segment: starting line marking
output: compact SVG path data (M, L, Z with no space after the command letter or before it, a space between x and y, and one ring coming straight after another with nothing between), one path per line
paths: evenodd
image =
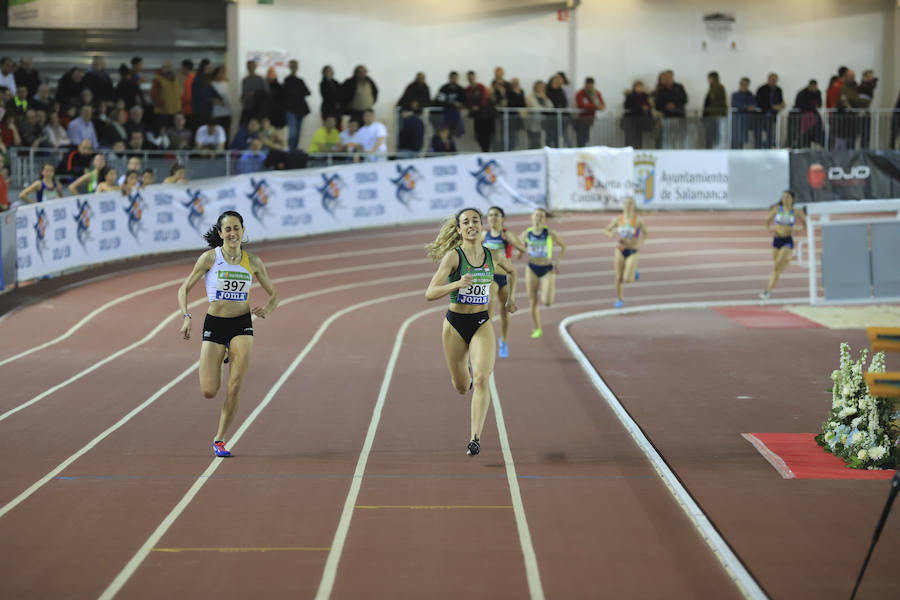
M331 549L327 547L198 547L168 548L158 547L151 550L152 552L169 553L196 552L214 552L223 553L280 552L287 551L291 552L302 551L327 551Z
M512 509L513 505L356 505L355 509L366 509L370 510L387 509L401 509L424 510L443 510L466 509Z

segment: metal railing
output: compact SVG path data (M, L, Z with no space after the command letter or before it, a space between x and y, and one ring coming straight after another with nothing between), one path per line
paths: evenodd
M703 117L698 111L688 111L684 117L663 117L658 114L644 117L630 115L622 110L597 111L592 117L579 109L496 108L494 119L480 122L468 116L465 110L447 113L440 107L428 107L420 114L425 131L423 148L427 148L431 138L442 125L449 125L458 150L465 152L518 150L543 147L577 147L599 145L618 147L629 145L636 148L683 149L809 148L840 149L894 149L900 135L900 111L889 109L822 110L817 112L783 111L777 114L731 112L723 117ZM398 108L395 117L395 145L399 146L402 119Z

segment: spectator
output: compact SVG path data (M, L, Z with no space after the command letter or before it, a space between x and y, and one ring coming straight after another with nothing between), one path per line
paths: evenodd
M215 101L213 105L212 114L213 118L218 125L222 126L226 133L226 137L230 137L232 117L231 105L228 94L228 86L225 69L222 65L213 70L211 85L219 97L219 101Z
M24 86L33 93L39 88L42 82L38 71L33 68L33 61L31 57L22 57L18 67L14 74L15 81L17 86Z
M112 147L118 142L126 143L129 138L129 133L126 129L126 125L128 121L128 114L124 108L117 107L113 107L110 112L109 117L100 133L100 141L102 146L107 147Z
M27 110L20 126L19 130L22 146L37 148L40 144L43 137L43 127L38 121L36 110Z
M140 156L136 155L130 155L127 160L125 172L120 175L117 181L117 185L120 187L126 184L129 174L133 172L137 175L140 173L142 166L142 161ZM134 185L141 185L138 177Z
M888 149L894 149L896 145L896 141L900 132L900 93L898 93L898 97L894 107L891 122L891 134Z
M11 92L17 89L17 84L14 72L15 72L16 68L15 62L10 57L2 57L0 60L0 87L5 87Z
M434 153L453 153L457 152L456 146L451 134L451 129L449 125L445 124L440 124L429 145L428 151Z
M209 120L213 118L213 109L216 104L224 101L212 84L212 78L213 66L207 61L202 61L193 80L192 87L192 101L193 117L196 123L201 124L206 124Z
M643 146L643 133L652 129L652 117L650 99L645 90L643 82L638 80L634 82L631 90L626 92L624 104L625 114L622 122L622 126L625 132L625 145L640 150Z
M491 82L491 87L493 90L497 86L502 86L505 92L508 92L510 87L510 82L505 80L505 73L503 67L497 66L494 70L494 78Z
M262 77L256 74L257 63L250 59L246 64L248 74L241 80L241 90L240 101L242 109L240 117L240 124L244 124L251 118L259 118L257 113L260 97L266 90L266 82Z
M248 149L250 140L259 136L260 126L259 120L255 118L251 118L245 125L241 125L232 140L231 149L238 150Z
M158 149L157 147L145 138L143 131L135 129L131 133L129 139L129 143L126 149L131 152L141 152Z
M141 174L141 187L144 189L155 183L155 174L152 168L145 168Z
M69 192L74 195L79 195L81 186L87 184L86 192L91 193L95 192L99 184L103 181L103 177L102 173L107 165L106 160L103 154L98 153L93 156L91 168L87 170L84 174L74 180L68 187Z
M863 128L863 121L868 117L860 111L869 107L870 100L860 95L855 77L855 72L849 68L845 73L838 103L838 113L833 120L832 125L836 147L838 149L855 149L857 140Z
M74 119L68 126L68 135L71 143L76 145L80 144L82 140L86 139L90 140L92 148L99 146L99 142L94 125L92 121L93 109L90 105L85 105L81 107L78 118Z
M874 70L864 70L862 76L862 80L858 87L858 93L861 100L868 101L866 108L871 105L874 95L874 91L878 81L874 74ZM859 116L860 120L861 148L868 148L870 139L871 125L870 120L872 116L866 113Z
M52 148L61 148L73 145L65 128L61 124L58 112L53 111L48 114L48 122L44 129L44 135L48 145Z
M476 140L482 152L489 152L494 129L494 121L495 113L490 95L484 85L478 82L475 71L467 71L468 86L465 90L465 104L473 120Z
M31 103L36 110L43 110L49 113L52 104L52 100L50 97L49 86L46 84L40 84L35 95L31 99Z
M555 112L552 118L548 118L544 120L544 126L547 132L547 137L546 144L551 147L556 147L561 143L565 146L569 146L565 132L569 119L567 114L562 114ZM550 100L554 108L560 110L568 107L568 99L565 90L563 89L564 79L560 73L556 73L549 79L549 84L546 88L546 95Z
M264 170L264 166L267 158L267 153L264 151L262 141L257 138L253 138L250 142L250 147L240 155L236 162L236 172L239 174L252 173Z
M347 128L340 133L341 146L341 150L346 153L359 153L362 149L359 136L360 122L354 119L348 120Z
M412 82L408 84L397 104L400 109L408 111L415 100L417 107L415 111L417 115L422 113L423 108L429 105L431 101L430 89L425 80L425 72L418 72Z
M223 151L227 140L224 130L221 126L217 125L212 117L209 117L206 123L197 129L195 136L195 147L198 149L213 151Z
M142 135L146 133L143 123L144 110L141 105L135 104L128 112L129 119L125 124L125 129L129 136L135 131L141 131Z
M519 79L514 77L510 79L507 94L507 107L510 109L517 109L519 110L509 112L508 120L509 146L510 150L515 149L518 143L519 135L524 127L523 122L523 117L525 116L526 98L524 90L521 88Z
M73 67L61 77L57 84L57 87L55 99L63 106L68 106L74 99L76 102L82 92L80 91L86 87L86 83L84 79L85 73L80 67Z
M99 56L95 56L92 60L92 64L91 68L85 75L84 79L86 88L91 90L94 97L100 101L113 100L115 96L114 88L112 82L111 77L105 69L105 60Z
M0 119L0 141L8 148L22 145L22 140L14 119L14 113L8 110Z
M186 178L186 169L183 164L176 162L171 165L169 175L164 179L163 183L168 184L184 184L188 182Z
M133 192L140 187L140 177L139 170L128 170L124 175L120 177L120 191L122 196L126 197L130 197Z
M777 115L785 106L781 88L777 86L778 78L777 74L769 73L767 83L759 88L756 95L756 104L762 114L760 121L760 134L757 147L762 148L778 147L775 129L775 123Z
M464 129L460 110L464 107L465 91L459 84L459 74L455 71L449 72L448 81L439 90L435 100L435 104L443 109L440 122L450 127L452 134L458 137L463 135Z
M824 134L821 118L819 112L822 106L822 95L817 86L817 80L811 79L805 88L801 89L796 95L794 107L794 114L790 114L791 145L796 148L809 147L813 141L823 146Z
M268 67L266 76L267 91L260 96L260 105L258 111L262 118L266 117L269 118L274 126L279 129L286 126L287 123L285 111L284 96L284 90L282 84L278 81L276 71L274 67Z
M342 113L341 100L341 87L337 80L334 79L334 69L329 65L325 65L322 70L322 78L319 85L320 95L322 101L320 111L323 120L328 116L335 116L339 126Z
M837 75L832 77L829 83L828 89L826 91L826 109L832 109L837 108L841 92L844 82L844 78L848 68L845 66L840 66L838 70Z
M189 123L192 121L193 112L192 97L192 90L193 82L195 77L194 64L191 59L184 59L181 64L181 67L178 78L181 86L181 98L182 112Z
M369 160L382 160L386 157L382 155L387 152L387 129L383 124L375 120L375 115L373 109L368 109L363 112L363 124L359 129L357 134L361 147L362 152L369 154ZM376 154L383 154L377 157Z
M397 148L398 152L403 152L409 155L417 154L421 152L424 146L425 127L423 122L417 111L419 109L418 100L412 99L407 108L401 110L400 118L399 133L397 143Z
M727 98L725 89L720 82L718 73L715 71L710 71L707 76L709 88L704 101L704 108L702 114L706 136L706 148L710 149L717 148L719 141L719 135L720 127L728 113Z
M24 85L20 85L16 90L16 95L12 98L12 102L8 105L10 110L14 113L16 118L21 122L25 115L29 107L28 90Z
M128 110L137 105L142 105L142 96L137 82L132 71L123 63L119 68L120 80L116 87L115 94L116 98L124 101L125 109Z
M329 115L324 120L323 126L314 133L308 149L310 153L327 152L336 152L341 150L341 144L340 133L336 127L336 117L333 115Z
M84 138L78 143L76 148L70 151L63 159L57 169L57 173L61 175L67 175L75 177L79 177L91 166L94 154L92 144L90 138Z
M362 120L363 113L372 108L377 100L378 90L374 81L368 77L366 67L359 64L354 70L353 76L342 83L342 106L351 119Z
M182 113L176 113L173 118L173 127L167 131L171 149L178 150L191 149L194 135L186 126L187 122L185 115Z
M582 147L586 146L590 135L590 130L594 123L596 111L605 109L605 103L601 94L595 87L595 80L591 77L587 77L583 89L577 92L575 100L577 105L582 111L576 119L574 125L576 137L576 147Z
M732 149L743 149L747 140L749 131L754 130L754 136L760 135L756 123L758 110L755 95L749 90L750 84L750 78L742 77L739 83L739 90L734 92L731 97L732 123Z
M302 121L310 111L306 98L311 94L303 79L297 76L299 65L298 60L289 60L290 73L284 80L282 87L283 103L288 130L288 140L287 149L291 151L296 150L299 142L302 130Z
M265 148L270 151L274 150L279 151L283 151L287 150L287 145L283 136L273 125L271 120L267 117L263 117L260 122L260 128L257 136L260 140Z
M526 105L529 110L526 120L526 129L529 141L529 148L535 149L541 147L541 133L544 128L545 112L540 109L553 109L553 104L546 94L546 87L543 81L538 80L534 82L531 94L526 97ZM551 111L549 118L555 119ZM555 132L555 123L553 129Z
M499 134L494 138L493 151L504 151L510 149L515 145L507 139L505 135L509 130L505 122L509 118L507 89L509 85L504 80L495 78L490 89L492 107L496 116L495 130ZM502 76L502 69L498 68Z
M107 164L100 172L100 180L96 188L95 193L101 193L119 190L119 186L117 182L118 178L117 170L113 167Z
M657 88L654 92L654 107L665 117L683 118L685 115L685 107L687 103L687 95L682 85L674 81L674 75L672 69L661 72Z
M170 60L164 60L161 66L154 74L150 94L154 108L155 130L172 127L174 115L181 110L181 94L172 64Z

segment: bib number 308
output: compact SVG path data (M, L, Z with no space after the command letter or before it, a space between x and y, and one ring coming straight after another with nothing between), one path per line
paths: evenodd
M459 303L472 304L487 304L490 285L477 284L464 288L460 289L458 296Z

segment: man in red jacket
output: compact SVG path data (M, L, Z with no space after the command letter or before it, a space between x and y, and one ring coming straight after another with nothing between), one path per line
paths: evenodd
M594 122L596 111L605 109L605 104L601 93L595 87L595 80L591 77L587 77L585 81L584 87L576 93L575 99L577 106L583 110L575 120L574 127L576 135L576 143L577 147L584 147L587 143L590 134L590 130Z

